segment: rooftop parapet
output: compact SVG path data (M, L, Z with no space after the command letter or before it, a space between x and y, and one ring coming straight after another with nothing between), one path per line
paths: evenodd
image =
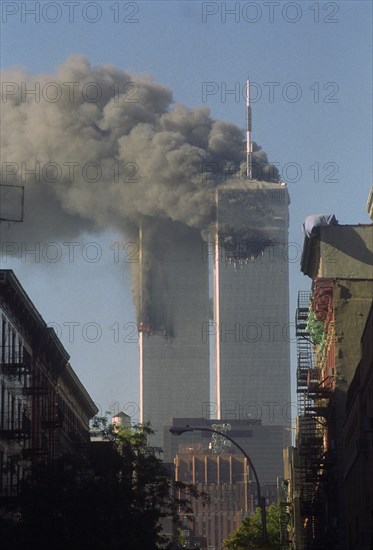
M362 225L341 225L321 227L319 236L311 239L306 237L304 241L303 252L301 262L301 272L313 279L317 277L340 279L358 279L373 280L373 224Z

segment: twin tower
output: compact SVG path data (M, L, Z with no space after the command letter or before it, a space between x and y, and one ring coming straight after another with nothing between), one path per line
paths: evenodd
M151 444L162 447L173 418L217 419L222 422L258 420L264 425L289 426L291 418L290 387L290 339L288 270L289 258L288 235L288 217L289 197L286 185L280 182L260 182L247 179L219 186L216 192L216 222L208 242L203 240L199 231L171 221L148 222L141 227L139 248L138 299L140 366L140 422L150 422L156 432Z

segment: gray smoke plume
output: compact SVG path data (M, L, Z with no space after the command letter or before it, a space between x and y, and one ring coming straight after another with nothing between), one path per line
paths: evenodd
M24 223L13 225L1 239L30 242L74 237L84 232L98 232L111 227L121 230L128 238L137 239L139 225L143 222L149 227L160 220L178 222L207 235L215 217L215 194L217 187L241 178L245 171L244 132L235 125L211 118L208 108L190 108L173 103L172 92L147 76L135 76L109 65L94 67L81 55L74 55L66 60L53 75L31 75L20 69L2 72L2 183L6 185L25 185L25 208ZM253 174L264 180L277 180L277 170L269 164L265 153L254 143ZM156 250L145 252L143 259L146 273L150 274Z

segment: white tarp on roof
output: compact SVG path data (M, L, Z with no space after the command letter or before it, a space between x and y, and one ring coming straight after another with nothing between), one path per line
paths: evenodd
M303 230L305 235L310 238L314 237L320 233L320 227L324 226L333 225L337 225L338 223L334 214L330 214L324 215L316 214L318 215L311 215L307 216L303 224Z

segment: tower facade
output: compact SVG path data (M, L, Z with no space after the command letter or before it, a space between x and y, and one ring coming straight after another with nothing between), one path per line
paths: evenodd
M290 421L290 352L289 319L288 250L288 212L289 198L287 188L283 183L246 180L237 184L221 187L217 193L217 219L215 237L214 270L214 306L215 368L215 404L217 417L224 420L261 420L264 425L288 425Z
M151 439L151 445L163 447L163 436L164 428L170 426L173 417L200 417L203 409L209 401L209 344L202 339L201 327L208 323L209 317L208 263L203 256L203 243L199 231L187 227L178 223L166 221L143 224L140 236L140 258L139 265L140 297L139 314L140 378L140 422L150 422L156 433Z

